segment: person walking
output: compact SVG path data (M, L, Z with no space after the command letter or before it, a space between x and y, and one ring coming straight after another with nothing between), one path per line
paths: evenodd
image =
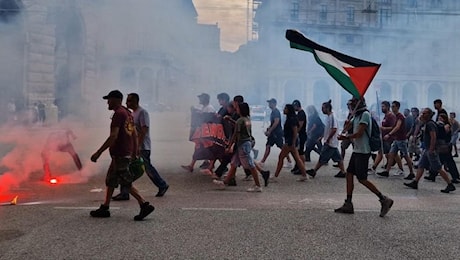
M139 154L142 159L144 163L145 171L147 175L153 183L159 190L155 196L160 197L164 196L169 187L166 181L161 177L156 168L152 165L150 157L151 153L150 125L150 119L148 111L139 105L140 98L137 93L131 93L127 95L126 103L127 107L133 111L132 113L135 126L138 133ZM129 200L129 187L121 186L121 192L117 195L111 199L119 201L122 200Z
M105 218L110 217L110 213L109 209L111 198L115 188L120 184L129 187L130 194L136 198L140 207L140 213L134 217L135 222L143 219L154 211L154 206L144 199L136 188L132 185L133 177L129 171L129 164L131 160L137 157L138 147L137 133L132 116L129 110L122 106L123 95L119 90L114 90L102 98L107 100L108 109L114 111L111 121L110 130L110 135L97 151L91 157L91 162L97 162L98 159L105 150L109 149L110 155L112 159L106 177L106 193L104 203L96 210L90 211L90 216L97 218Z
M442 167L442 166L438 152L436 150L436 145L438 136L438 132L436 123L432 119L434 112L429 108L425 108L421 114L420 120L424 123L425 127L423 134L423 142L425 147L423 151L420 159L418 164L417 173L415 177L415 180L409 183L404 183L404 185L413 189L418 189L418 184L425 170L426 169L440 174L442 178L446 181L447 185L445 189L441 190L442 193L448 193L456 190L455 186L453 185L446 172Z
M295 111L294 106L290 104L286 104L284 108L283 112L286 116L284 127L284 144L281 149L278 159L277 167L274 176L272 176L270 180L276 181L283 166L283 162L286 157L290 154L292 155L297 165L302 176L296 181L304 181L308 179L306 174L304 162L299 155L298 151L296 147L298 143L298 120Z
M365 132L372 133L372 125L371 116L367 109L364 98L359 99L353 98L351 102L351 105L355 112L354 116L351 122L351 126L353 130L352 134L340 135L338 138L339 140L354 139L353 153L352 153L346 173L346 183L347 197L343 206L334 210L337 213L353 214L354 210L352 198L354 187L354 176L356 176L359 182L376 195L381 203L380 217L384 217L388 213L394 202L391 198L383 195L373 183L368 180L367 168L371 154L371 150L369 142L369 137Z

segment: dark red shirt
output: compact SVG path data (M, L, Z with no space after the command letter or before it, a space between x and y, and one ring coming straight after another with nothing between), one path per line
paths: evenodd
M133 146L134 130L135 128L133 118L130 111L121 105L119 108L115 109L114 113L112 117L111 127L118 127L119 129L118 135L114 143L109 149L111 156L117 156L121 157L130 156L132 153L134 148Z
M394 127L396 123L396 117L393 113L389 112L384 116L384 117L382 121L382 127ZM382 130L382 136L384 136L390 132L392 130Z
M396 113L396 121L394 126L396 126L397 122L400 121L401 121L401 123L400 127L396 133L393 132L392 137L394 137L394 139L399 141L408 139L407 138L406 136L405 125L405 118L403 114L402 113L398 113L397 115Z

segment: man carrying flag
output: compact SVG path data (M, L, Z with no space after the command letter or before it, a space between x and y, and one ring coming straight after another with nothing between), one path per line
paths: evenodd
M368 111L363 97L371 82L381 65L351 57L319 45L308 39L298 32L293 30L286 30L286 37L290 42L291 48L312 52L315 59L343 88L354 96L350 103L350 107L353 111L353 117L347 127L351 128L353 132L338 136L338 140L353 140L354 144L353 150L346 173L346 181L347 197L342 207L335 209L335 212L342 213L353 214L354 210L352 202L352 197L354 186L353 174L357 177L358 181L371 191L378 197L381 204L380 217L384 217L389 211L393 204L393 200L383 195L374 184L367 180L367 172L368 162L371 154L371 150L369 142L369 135L372 131L372 124L370 112Z

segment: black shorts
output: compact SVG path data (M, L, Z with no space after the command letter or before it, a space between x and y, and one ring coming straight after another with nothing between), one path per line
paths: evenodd
M349 166L348 164L347 172L356 176L358 180L367 180L369 159L371 154L367 154L357 153L353 152L349 161Z
M270 146L270 147L276 144L277 147L282 148L283 144L283 136L281 135L270 135L269 137L268 135L266 146Z

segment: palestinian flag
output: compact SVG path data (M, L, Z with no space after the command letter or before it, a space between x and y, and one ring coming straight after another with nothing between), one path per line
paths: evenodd
M381 65L349 56L330 49L320 45L306 38L304 35L297 31L293 30L286 30L286 39L290 41L290 47L293 48L310 52L313 54L317 63L324 67L329 74L347 91L357 98L363 97L380 66Z

